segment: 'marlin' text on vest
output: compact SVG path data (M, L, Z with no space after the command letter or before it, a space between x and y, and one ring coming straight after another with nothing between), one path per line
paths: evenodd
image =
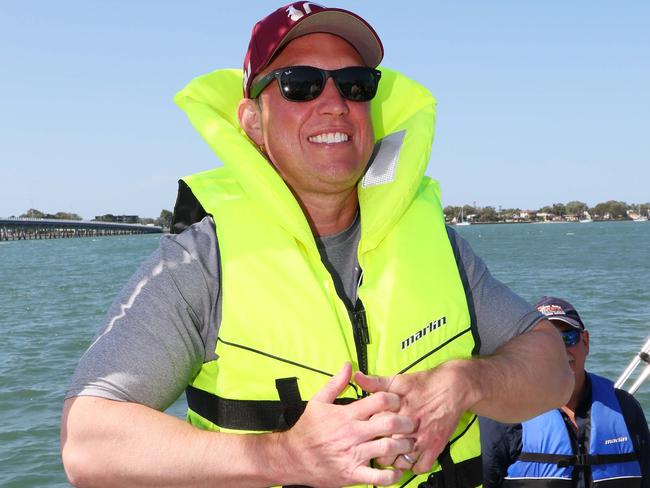
M427 333L435 330L446 324L446 317L444 316L436 320L432 321L423 328L407 338L401 341L401 349L403 350L410 346L417 341L424 337Z

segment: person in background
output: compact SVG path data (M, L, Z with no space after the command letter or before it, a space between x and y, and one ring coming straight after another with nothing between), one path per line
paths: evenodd
M493 277L464 241L446 228L437 183L425 176L435 123L435 101L426 88L390 69L378 68L384 49L373 27L353 12L299 1L278 9L255 24L242 70L219 70L193 80L175 99L225 166L183 178L180 184L173 226L180 233L162 239L160 248L127 284L80 363L66 396L62 425L62 458L68 478L77 486L252 487L286 485L329 486L367 485L476 487L482 483L477 413L505 421L520 421L566 402L573 383L559 334L545 318ZM186 390L189 424L162 412Z
M566 347L567 358L575 376L575 386L569 402L561 408L547 412L526 422L508 425L481 418L481 440L483 452L484 488L509 487L549 487L586 488L591 486L618 488L650 488L650 434L644 412L636 399L624 390L615 389L612 381L584 370L590 347L590 337L579 314L569 301L546 295L536 305L537 310L546 315L561 333Z

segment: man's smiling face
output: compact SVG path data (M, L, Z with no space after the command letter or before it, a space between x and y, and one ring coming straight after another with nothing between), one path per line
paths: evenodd
M305 102L294 102L283 99L276 80L269 84L260 95L263 145L270 160L282 177L298 196L308 193L316 194L339 193L354 187L364 172L373 150L374 138L370 115L370 103L349 101L343 98L330 78L321 94L313 100ZM302 65L331 70L352 66L365 66L359 54L346 40L332 34L318 33L303 36L291 41L261 75L280 68Z

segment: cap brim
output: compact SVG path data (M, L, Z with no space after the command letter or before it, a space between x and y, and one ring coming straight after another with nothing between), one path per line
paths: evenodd
M565 323L569 325L573 328L581 331L585 329L584 328L578 321L569 317L563 316L547 316L546 318L552 322L561 322Z
M312 33L328 33L336 35L346 40L358 51L366 65L373 68L377 67L383 58L383 47L377 34L366 22L348 11L335 9L328 9L321 12L316 12L297 21L295 25L288 33L269 58L267 65L280 48L295 38Z

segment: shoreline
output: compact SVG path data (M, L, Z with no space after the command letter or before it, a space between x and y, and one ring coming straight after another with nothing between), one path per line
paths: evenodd
M573 224L608 223L633 222L635 221L631 219L607 219L609 220L600 219L598 220L593 220L590 222L584 222L564 220L552 221L514 221L510 222L500 221L476 222L471 222L469 226L482 225L492 225L515 224L517 225L522 224ZM460 225L446 221L445 224L455 227L465 227L465 225Z

